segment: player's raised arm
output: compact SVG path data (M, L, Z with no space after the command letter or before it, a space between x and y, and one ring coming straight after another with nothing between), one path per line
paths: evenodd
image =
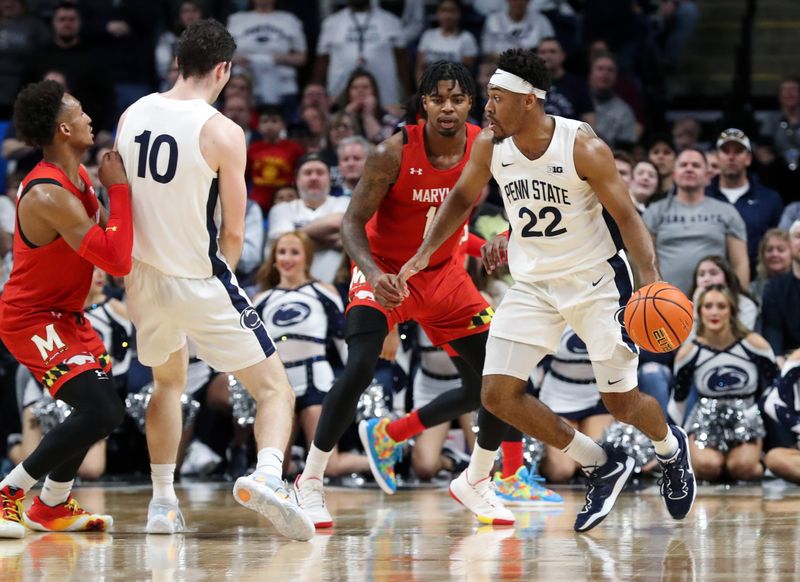
M579 131L576 137L574 149L574 162L577 173L590 184L604 208L609 212L619 228L627 252L632 258L638 271L640 285L647 285L660 279L653 240L631 201L628 191L617 171L611 150L601 139L584 131Z
M458 181L450 191L437 213L417 253L401 269L398 275L399 281L405 293L405 280L427 267L430 257L467 219L481 191L491 177L491 163L493 148L493 133L489 130L483 130L475 140L471 150L470 156Z
M40 185L33 188L28 196L35 205L35 212L47 226L54 230L82 257L114 276L127 275L131 268L131 254L133 239L130 193L122 160L117 152L107 152L103 157L99 173L100 180L108 190L111 210L104 229L88 217L81 202L65 188L53 185Z
M399 305L403 298L394 284L394 275L385 273L378 267L372 257L369 243L366 232L366 225L375 213L392 185L396 181L401 164L402 152L402 134L396 134L378 145L368 157L363 174L353 192L351 201L345 213L341 226L342 240L345 250L356 264L374 290L377 300L383 305L390 308Z

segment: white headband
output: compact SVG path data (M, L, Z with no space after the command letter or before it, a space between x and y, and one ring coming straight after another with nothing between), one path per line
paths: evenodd
M515 93L528 94L534 94L539 100L545 100L546 96L546 92L542 89L536 88L529 82L514 74L498 68L494 73L490 79L489 84L502 88Z

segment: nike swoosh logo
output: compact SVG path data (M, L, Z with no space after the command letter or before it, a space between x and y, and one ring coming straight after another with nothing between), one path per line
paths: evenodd
M603 274L596 282L592 282L592 286L595 287L601 282L604 277L604 275Z
M609 381L608 384L609 386L614 385L622 381L625 378L623 378L613 381Z
M501 166L503 167L507 167L508 166L513 165L514 162L509 163L505 163L501 162Z
M624 464L620 462L617 462L617 466L614 470L603 477L604 479L609 478L617 474L621 473L624 469Z

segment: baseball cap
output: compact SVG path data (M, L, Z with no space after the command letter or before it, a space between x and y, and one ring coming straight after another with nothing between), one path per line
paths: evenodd
M328 159L324 156L317 152L313 152L302 155L297 162L295 170L298 174L301 168L301 167L307 163L316 161L321 163L325 165L330 172L330 163Z
M741 144L748 151L752 151L751 143L748 137L742 130L735 128L729 128L720 133L716 143L716 148L720 149L724 144L733 142Z

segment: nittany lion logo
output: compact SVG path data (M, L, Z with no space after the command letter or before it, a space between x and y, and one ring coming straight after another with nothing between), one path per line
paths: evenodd
M703 383L710 391L719 393L739 391L746 387L749 381L749 376L747 371L739 367L731 365L723 365L714 368L705 374L703 379Z
M287 327L301 322L308 318L311 312L311 308L306 304L302 302L287 302L279 307L274 313L272 317L272 323L277 326L283 327Z
M259 317L257 311L253 307L249 306L242 311L240 315L240 326L245 329L255 330L262 325L261 319Z
M581 338L577 336L574 332L571 332L566 342L566 347L567 351L573 354L588 354L588 351L586 345Z

